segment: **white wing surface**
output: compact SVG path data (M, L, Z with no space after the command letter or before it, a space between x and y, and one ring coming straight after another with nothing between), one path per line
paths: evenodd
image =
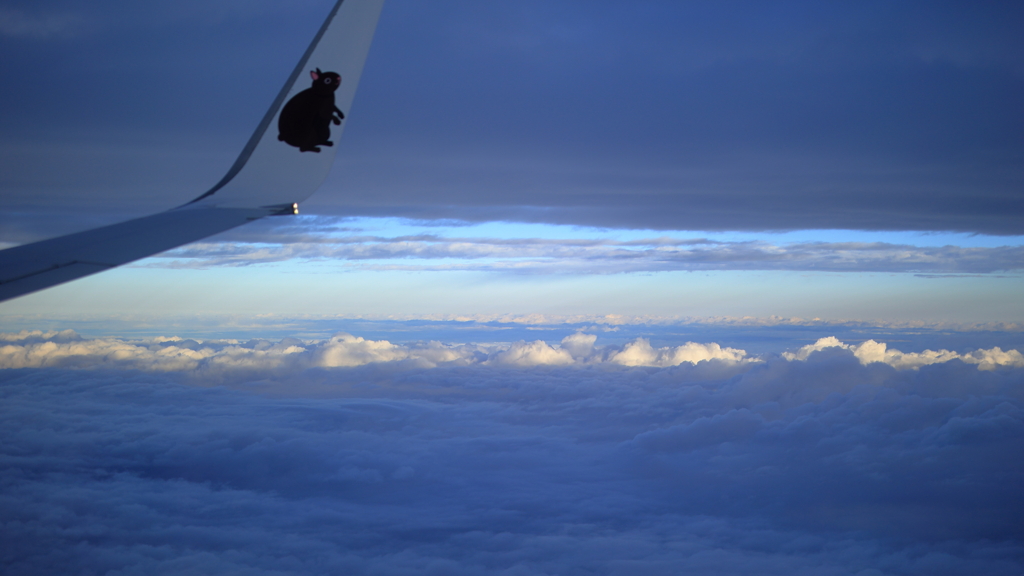
M326 178L334 159L336 147L324 142L337 142L344 127L384 0L338 0L287 82L239 156L223 179L208 191L184 206L154 215L0 251L0 301L20 296L168 250L270 215L297 213L297 204L310 196Z

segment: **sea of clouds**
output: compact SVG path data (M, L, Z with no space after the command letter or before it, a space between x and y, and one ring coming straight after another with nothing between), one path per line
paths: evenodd
M286 338L276 342L262 339L239 340L235 339L199 340L176 337L162 337L133 340L118 338L84 338L72 331L27 331L0 335L0 369L53 367L68 368L110 368L165 371L290 370L363 366L369 364L395 364L406 369L480 365L529 367L606 365L636 367L665 367L712 362L721 369L733 370L737 367L766 361L766 357L749 355L745 351L712 343L687 342L679 346L653 347L647 338L636 338L621 346L597 346L597 335L577 332L552 345L542 340L476 344L446 344L436 341L422 341L409 344L395 344L385 340L370 340L345 333L338 334L326 340L304 340ZM792 351L782 352L781 357L789 361L806 361L812 353L830 349L847 350L863 364L880 363L903 369L955 361L976 365L981 371L1007 367L1024 367L1024 356L1018 350L979 349L963 354L944 349L905 353L872 339L851 346L833 337L826 337Z
M1022 574L1024 564L1024 494L1024 357L1015 349L902 352L872 339L851 345L829 337L776 354L753 354L716 342L657 347L641 337L611 346L582 331L557 342L529 341L479 344L395 343L343 334L324 340L224 340L84 338L73 332L25 331L0 336L0 567L4 574L847 574Z

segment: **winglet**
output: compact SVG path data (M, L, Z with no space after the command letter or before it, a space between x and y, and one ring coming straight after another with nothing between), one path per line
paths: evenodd
M298 203L313 193L327 176L335 155L333 146L325 143L339 138L357 86L384 0L338 0L314 39L231 169L215 187L186 205L154 215L0 251L0 302L108 269L219 233L262 217L298 213ZM311 67L313 75L303 74Z
M338 0L308 48L237 159L220 182L189 204L200 202L216 206L247 208L296 203L308 198L325 179L332 165L336 148L332 145L340 136L360 78L384 0ZM297 138L282 138L282 114L304 145L308 141L309 146L296 146L288 142ZM310 79L319 72L322 76L333 72L341 81L332 86L323 82L333 78ZM313 137L322 135L302 133L309 130L326 131L327 137L319 140L333 143L323 145ZM333 113L324 99L317 96L333 96L333 107L341 113ZM319 93L301 103L303 93L311 90ZM306 125L311 121L320 122L317 128Z

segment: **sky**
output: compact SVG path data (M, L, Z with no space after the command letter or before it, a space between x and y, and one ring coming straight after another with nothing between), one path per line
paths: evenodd
M166 574L636 574L1013 574L1024 572L1020 456L1024 436L1024 183L1024 7L1008 2L496 2L387 0L330 177L293 217L272 217L120 268L0 304L0 531L17 546L0 553L5 574ZM0 7L0 249L178 207L206 190L229 168L332 5L330 0L6 1Z

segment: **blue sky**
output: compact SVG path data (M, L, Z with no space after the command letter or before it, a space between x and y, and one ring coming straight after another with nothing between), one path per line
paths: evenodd
M387 0L331 176L295 217L273 217L120 268L0 304L0 540L17 543L18 554L0 553L4 573L489 574L1020 574L1024 567L1020 452L1024 435L1024 165L1024 8L1005 2L500 2ZM167 210L207 190L227 170L327 13L331 0L10 1L0 8L0 248Z

